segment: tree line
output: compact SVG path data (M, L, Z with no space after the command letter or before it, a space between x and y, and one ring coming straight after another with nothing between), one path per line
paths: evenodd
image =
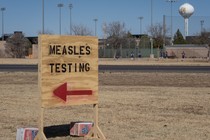
M114 49L114 50L119 49L131 47L138 47L142 46L142 42L150 42L150 38L152 38L154 43L154 48L163 48L164 45L170 44L170 39L165 36L165 34L170 30L168 29L164 29L162 25L163 24L158 23L148 27L147 31L149 35L142 36L137 39L133 37L130 31L126 27L125 23L117 21L113 21L115 22L108 23L104 23L102 28L105 38L105 43L106 47L110 47ZM6 40L5 50L5 54L0 51L0 56L16 58L23 58L29 54L29 48L32 48L32 45L30 41L21 33L14 33L13 35ZM184 39L182 34L179 29L178 29L174 35L173 38L173 44L188 44L186 43L195 44L209 44L209 40L210 32L204 30L202 33L196 35L197 37L190 40L190 42ZM91 30L85 26L83 25L75 25L72 27L73 35L91 36L92 34ZM45 34L53 34L53 33L49 31L45 31ZM113 57L116 57L117 53L116 50Z

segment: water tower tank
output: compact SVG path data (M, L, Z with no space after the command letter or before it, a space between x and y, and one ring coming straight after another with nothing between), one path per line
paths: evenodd
M181 5L179 9L179 11L180 15L184 18L185 24L185 25L184 29L185 27L184 31L185 29L184 33L184 37L185 39L187 35L188 37L188 20L190 17L194 12L194 8L191 4L187 3L186 3L182 5Z
M181 15L182 16L185 18L189 18L194 12L194 8L191 4L187 3L186 3L182 5L181 5L179 9L179 12Z

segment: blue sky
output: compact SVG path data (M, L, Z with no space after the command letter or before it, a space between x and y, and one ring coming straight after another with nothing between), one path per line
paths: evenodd
M94 34L94 23L93 19L96 18L98 19L97 26L97 33L100 38L104 37L103 36L102 27L103 23L109 23L115 21L119 21L125 23L127 29L131 30L131 33L136 34L140 32L139 22L138 17L143 16L142 29L146 33L148 27L151 23L151 7L150 0L45 0L45 30L49 30L55 34L59 34L59 10L57 6L58 3L62 3L65 5L62 9L62 34L66 34L69 33L69 9L68 7L69 3L73 3L72 16L72 21L74 25L82 24L88 27ZM13 33L13 31L22 31L27 36L37 36L38 32L42 30L42 0L0 0L0 7L6 7L6 11L4 13L4 22L5 26L4 31L6 33ZM189 26L192 29L191 34L198 32L200 28L200 23L199 25L201 19L205 20L204 27L210 29L210 0L179 0L175 3L173 3L173 15L176 16L173 20L174 30L176 30L178 25L184 24L183 20L180 16L178 10L183 3L187 2L193 5L195 9L195 13L192 17L192 21ZM153 23L162 23L163 19L163 15L170 16L170 3L165 0L153 0ZM170 19L168 16L167 21L170 25ZM181 25L181 29L179 30L183 30ZM0 27L0 31L2 30Z

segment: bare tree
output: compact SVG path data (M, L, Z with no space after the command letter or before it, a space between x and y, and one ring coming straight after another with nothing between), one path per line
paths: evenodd
M17 58L23 58L28 55L28 51L31 46L31 45L30 41L26 38L24 36L22 33L23 32L15 32L11 37L6 40L5 51L8 57Z
M148 31L151 35L154 41L154 47L158 48L157 55L158 59L159 57L160 52L159 54L160 51L160 48L163 47L164 41L165 36L163 35L166 34L168 31L168 29L165 29L165 34L163 30L163 25L159 23L157 23L154 25L149 27L148 30Z
M187 39L188 43L193 44L208 44L210 47L210 30L205 30L205 29L200 33L198 33L194 35L194 36L189 39L188 37L188 41Z
M0 58L4 58L5 56L5 55L4 51L0 49Z
M92 34L91 30L90 30L85 26L81 24L79 25L74 25L72 26L72 30L75 35L87 36L90 35L88 36L92 35Z
M52 35L53 33L53 31L46 29L44 32L44 34ZM38 34L42 34L42 31L38 31Z
M160 48L162 46L164 42L163 27L160 23L158 23L154 25L149 27L148 30L148 31L151 35L154 40L154 47Z
M200 44L208 44L210 47L210 31L204 30L205 31L201 32L201 34L199 38L200 42L199 40Z
M128 33L129 33L127 29L126 28L124 23L120 23L119 21L115 21L115 22L110 23L105 27L107 28L103 29L105 33L107 36L107 41L109 45L113 47L115 51L114 52L114 58L116 58L117 50L117 49L121 48L122 49L123 44L127 44L126 42L128 41L127 36L128 38ZM104 24L106 24L105 22Z
M5 52L5 45L2 41L2 44L0 41L0 58L5 58L6 57Z

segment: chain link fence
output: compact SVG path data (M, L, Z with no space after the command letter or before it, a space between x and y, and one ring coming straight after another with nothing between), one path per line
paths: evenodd
M137 48L120 48L116 49L112 48L100 48L99 51L99 58L114 58L115 55L115 53L117 58L131 58L132 53L134 58L142 57L142 58L146 57L150 57L151 51L151 49L149 48L139 48L135 47ZM157 52L159 52L157 48L154 48L153 51L154 57L158 57L159 53Z

